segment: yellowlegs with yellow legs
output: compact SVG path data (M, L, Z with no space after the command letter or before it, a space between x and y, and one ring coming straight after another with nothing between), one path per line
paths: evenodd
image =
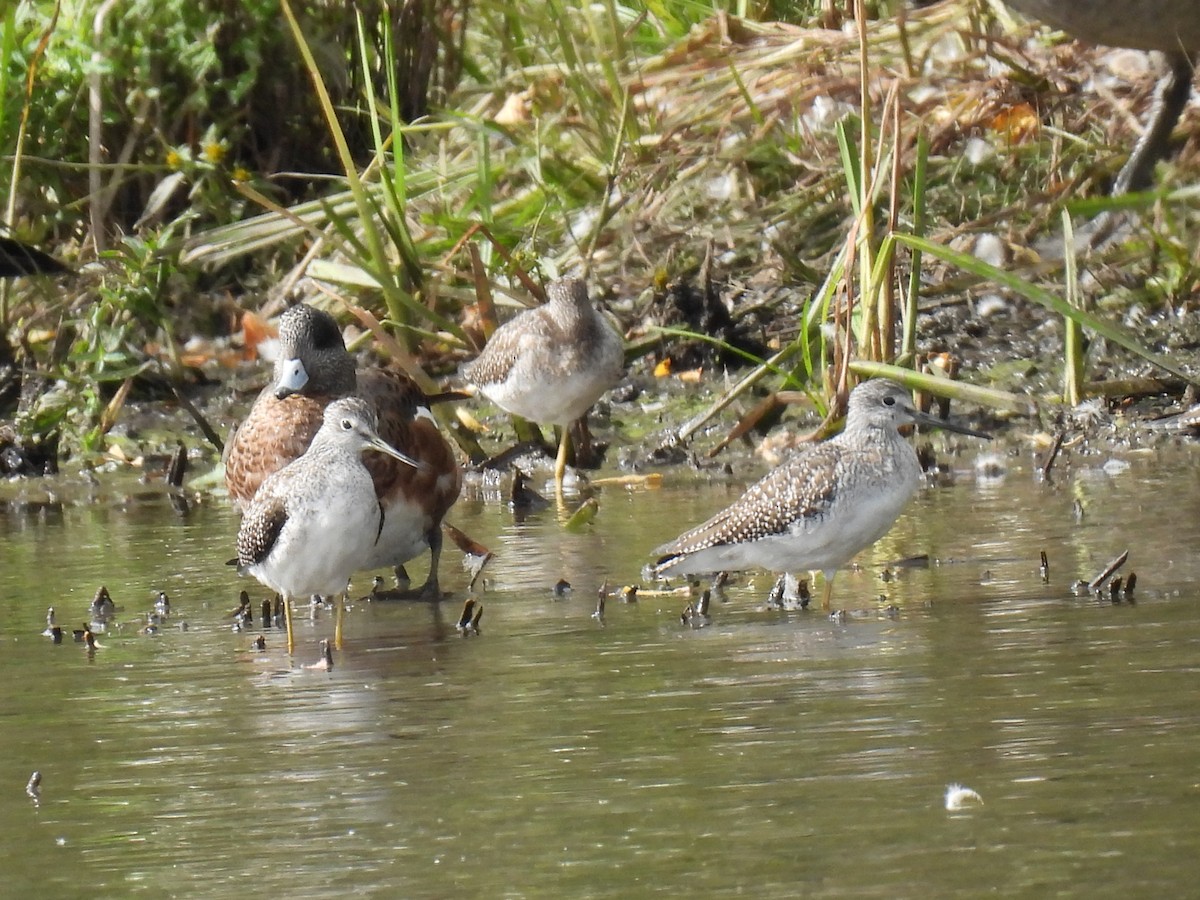
M1022 13L1043 21L1085 41L1117 47L1163 52L1168 65L1168 72L1159 83L1149 124L1113 185L1112 194L1143 190L1152 186L1154 164L1166 153L1172 132L1188 102L1197 56L1200 52L1200 4L1195 0L1146 0L1133 4L1119 0L1004 0L1007 4Z
M505 411L537 423L561 426L562 432L555 469L555 480L560 492L570 443L567 427L584 416L589 408L620 379L625 364L622 338L604 316L592 306L584 280L565 278L549 283L546 304L523 312L496 329L477 359L462 368L465 379Z
M922 472L916 453L898 430L908 424L926 424L982 438L989 436L923 413L914 406L910 392L896 383L876 379L859 384L850 394L844 431L829 440L797 452L746 491L737 501L704 523L654 551L660 556L652 568L657 575L698 574L757 568L778 572L821 570L825 578L823 605L828 608L834 572L889 530L919 486Z
M373 409L383 441L422 464L418 469L385 455L371 454L365 461L384 512L383 528L370 556L363 560L364 568L395 567L398 578L406 578L402 565L429 549L431 558L429 574L420 592L427 600L440 598L438 574L442 541L442 520L458 496L462 480L455 456L429 411L429 403L455 395L428 396L410 377L394 369L356 369L335 320L327 313L302 303L287 310L280 319L279 350L272 382L260 394L247 417L230 438L225 455L225 479L232 501L246 510L263 480L303 454L323 422L323 411L332 400L353 395L363 398Z
M304 454L265 479L243 515L237 539L238 569L283 596L289 654L294 648L291 601L298 597L342 595L351 574L365 567L382 533L385 515L361 452L375 449L415 469L421 464L382 441L376 431L374 410L360 398L344 398L331 402L324 410L323 423Z

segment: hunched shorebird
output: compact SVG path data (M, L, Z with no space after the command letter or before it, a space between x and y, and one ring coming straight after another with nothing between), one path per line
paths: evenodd
M462 368L464 378L505 411L538 423L561 426L562 430L555 467L555 484L561 491L570 443L568 427L583 417L591 406L620 379L624 366L623 340L610 323L590 302L585 281L575 278L563 278L548 284L546 304L525 311L497 328L477 358Z

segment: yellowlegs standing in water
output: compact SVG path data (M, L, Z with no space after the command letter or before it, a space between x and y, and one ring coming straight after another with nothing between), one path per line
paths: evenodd
M889 530L919 486L922 471L916 453L897 429L908 424L927 424L978 437L988 436L920 412L914 407L910 391L890 381L875 380L862 383L851 392L844 430L834 438L795 453L749 489L739 499L706 522L657 549L656 575L694 574L757 568L778 572L821 570L825 578L823 605L828 606L835 571Z
M1144 131L1129 159L1115 180L1111 193L1116 194L1147 189L1152 185L1154 165L1167 151L1172 132L1189 100L1196 56L1200 51L1200 4L1195 0L1143 0L1135 5L1121 0L1004 0L1007 4L1022 13L1039 19L1085 41L1119 47L1163 52L1170 70L1159 83L1149 125Z
M237 539L238 570L252 575L268 588L283 595L289 653L294 646L290 600L315 594L341 595L351 574L362 568L375 549L385 516L361 453L370 447L415 468L420 464L384 442L375 431L375 416L368 403L358 398L342 398L325 407L323 424L302 456L266 478L243 516Z
M463 367L463 377L492 401L509 413L540 423L563 427L555 470L556 485L561 489L569 446L568 427L577 420L621 377L624 364L623 341L614 328L590 303L585 282L573 277L551 282L547 289L548 302L540 307L525 311L498 328L476 360Z
M335 320L328 313L300 303L286 311L280 319L280 346L272 383L263 390L247 417L230 438L225 454L226 482L233 503L246 510L263 480L302 454L322 424L325 407L334 399L355 395L363 398L373 408L382 440L423 465L416 469L385 455L373 454L365 459L384 513L383 529L371 555L363 560L363 568L396 567L397 577L406 579L402 565L428 549L431 555L430 571L420 595L431 600L440 598L438 574L442 541L442 520L458 496L462 479L453 453L429 411L429 403L455 395L427 396L411 378L393 369L356 369Z

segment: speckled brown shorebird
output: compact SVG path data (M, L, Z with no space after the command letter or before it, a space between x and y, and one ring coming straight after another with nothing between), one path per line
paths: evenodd
M382 440L423 465L416 469L383 454L370 454L365 460L384 512L383 530L372 554L363 563L364 568L395 567L398 578L407 578L402 565L429 549L431 556L429 575L419 593L428 600L440 598L438 574L442 539L441 521L458 496L462 480L455 456L429 411L429 404L440 397L429 397L410 377L391 369L356 369L335 320L327 313L302 303L287 310L280 319L279 348L272 382L261 393L245 420L230 437L225 454L225 477L231 500L244 511L266 478L303 454L322 424L324 410L332 400L353 395L362 397L374 410Z
M1165 155L1172 131L1188 101L1197 55L1200 51L1200 0L1140 0L1136 4L1115 0L1005 0L1006 4L1024 14L1047 23L1085 41L1112 46L1162 52L1166 58L1168 72L1159 83L1149 125L1141 135L1134 150L1113 184L1112 194L1148 189L1152 184L1155 163Z
M326 405L322 425L302 455L265 479L243 515L237 539L237 563L240 572L254 576L262 584L283 596L289 653L294 647L291 601L298 597L341 595L351 574L365 567L381 537L386 516L361 453L368 448L376 450L414 469L421 464L384 442L376 432L374 409L361 398L343 398Z
M873 380L858 385L850 394L844 431L829 440L797 452L746 491L737 501L700 525L654 551L660 556L652 568L659 575L711 573L759 567L773 572L822 571L825 578L823 605L828 608L834 572L889 530L919 486L922 472L916 453L897 429L908 424L926 424L982 438L989 436L920 412L913 404L910 391L893 382Z
M611 324L592 306L584 280L565 278L550 283L547 289L548 303L523 312L497 329L477 359L463 367L464 378L505 411L538 423L561 426L562 434L555 469L556 485L561 489L569 446L568 426L585 415L588 409L620 379L624 364L623 341Z

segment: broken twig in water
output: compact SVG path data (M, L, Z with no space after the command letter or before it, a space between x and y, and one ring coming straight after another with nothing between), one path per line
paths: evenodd
M1040 472L1042 482L1049 482L1052 468L1061 450L1065 437L1065 432L1059 432L1056 436L1046 461L1043 465Z
M1111 561L1101 573L1088 584L1089 590L1095 592L1127 561L1129 551L1125 550L1118 557Z

